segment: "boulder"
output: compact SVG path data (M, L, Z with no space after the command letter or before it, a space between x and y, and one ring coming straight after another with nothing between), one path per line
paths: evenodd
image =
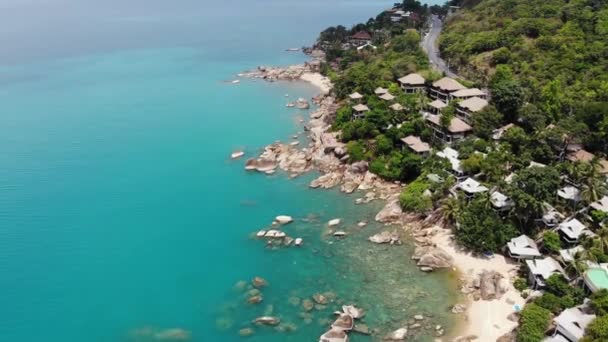
M293 222L293 218L290 216L284 215L280 215L275 218L275 219L278 223L283 225L286 224Z
M263 317L259 317L254 320L253 323L260 325L266 325L275 326L279 324L280 324L280 320L278 317L268 316L261 316Z
M342 308L343 312L350 315L355 319L359 319L363 317L365 315L365 311L362 309L352 305L343 305Z
M331 172L320 176L309 183L309 187L314 188L322 188L326 189L333 188L341 182L342 178L342 174L338 172Z
M424 320L424 316L422 315L415 315L414 318L416 321L420 321Z
M252 284L255 288L259 288L264 287L268 285L268 282L263 278L256 276L256 277L252 279Z
M414 254L413 258L418 260L417 266L424 267L430 267L434 269L443 268L448 268L452 267L453 259L449 254L442 249L438 247L432 246L424 246L422 247L417 247Z
M308 299L304 299L302 302L302 305L305 311L309 312L310 310L311 312L314 307L314 303L312 300Z
M329 301L329 299L324 295L320 293L317 293L313 295L313 299L317 304L326 305Z
M331 327L348 331L353 329L354 323L354 318L348 314L343 313L339 315L339 317L332 323Z
M245 337L250 336L254 334L254 330L251 328L244 328L239 330L239 335L243 337Z
M388 224L395 223L399 222L403 217L403 212L399 203L398 198L391 198L387 203L381 211L376 215L375 220L379 222Z
M261 295L255 295L257 296L253 296L249 298L248 298L247 302L250 304L257 304L263 301L263 296Z
M384 340L397 341L404 341L407 335L407 328L400 328L396 330L389 334L384 337Z
M297 246L301 246L303 243L303 239L301 238L296 238L294 241L294 245Z
M367 325L362 323L360 323L354 325L353 330L354 332L365 335L371 335L371 331Z
M452 307L451 312L455 314L459 314L465 312L466 310L466 306L463 304L456 304Z
M503 278L501 274L495 271L486 271L481 272L479 279L480 279L480 295L483 300L490 300L497 299L501 298L506 291L506 287L500 282Z
M332 328L326 332L322 335L321 336L319 342L347 342L348 340L348 336L344 330Z
M344 237L348 234L344 231L337 231L333 233L333 236L336 237Z
M349 166L349 171L352 173L359 174L363 174L367 172L368 170L369 165L368 165L367 161L360 161L354 163Z
M187 341L191 339L191 332L180 328L172 328L170 329L163 330L154 334L154 339L162 341Z
M328 222L328 226L331 227L339 225L341 221L339 218L335 218L337 219L333 219Z
M397 232L395 231L391 232L387 231L382 232L374 235L368 238L368 240L374 243L379 244L389 243L392 244L399 244L400 242L400 238Z

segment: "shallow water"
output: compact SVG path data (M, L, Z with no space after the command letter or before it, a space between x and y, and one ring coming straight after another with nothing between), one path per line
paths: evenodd
M303 128L296 118L307 114L285 108L285 95L310 98L317 90L304 83L245 81L235 86L226 82L239 72L263 64L287 64L302 61L304 57L282 50L312 41L320 28L337 23L352 23L378 11L384 5L362 1L338 1L334 4L268 1L263 8L239 0L214 6L189 0L171 7L160 1L93 4L88 2L4 1L0 16L12 30L3 31L0 62L0 227L0 336L6 341L86 341L159 340L147 334L175 327L191 330L193 341L239 341L238 330L273 305L273 313L297 326L296 332L283 333L257 328L251 341L313 341L324 329L339 301L356 303L369 310L365 320L371 328L391 329L418 313L433 315L432 324L452 325L447 309L454 296L444 274L421 275L410 261L411 246L387 247L370 245L365 239L379 229L373 224L359 230L353 223L372 219L379 205L355 206L350 198L334 191L308 190L309 176L289 180L285 175L266 176L244 172L243 161L229 161L230 152L243 147L249 157L276 139L287 140ZM304 247L270 250L250 234L268 225L280 213L297 218L285 231L305 239ZM288 302L324 291L333 291L339 299L322 311L315 312L308 325L300 314L304 310ZM243 292L232 288L238 282L258 275L268 279L270 286L263 290L264 302L254 306L246 304ZM333 217L344 218L343 229L351 233L344 241L325 236L326 222ZM36 25L18 25L18 19L29 13ZM240 23L236 26L219 25L227 21ZM131 334L135 328L145 336Z

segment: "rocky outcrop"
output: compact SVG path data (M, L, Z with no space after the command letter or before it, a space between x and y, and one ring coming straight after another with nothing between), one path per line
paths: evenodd
M358 319L362 318L365 314L365 311L362 309L352 305L343 305L342 308L343 312L352 316L353 318Z
M371 242L378 244L384 244L388 243L392 245L395 244L399 244L401 243L399 234L395 231L389 232L391 231L384 231L382 232L369 237L368 240Z
M508 285L501 274L495 271L485 271L480 274L479 279L480 280L479 285L480 293L482 300L489 300L500 299L504 293L506 293L508 289Z
M388 224L392 224L401 223L403 218L403 212L399 203L398 196L394 196L389 199L383 209L376 215L375 220L382 223Z
M332 188L336 186L341 182L342 178L342 174L338 172L331 172L323 175L313 180L309 185L312 188L322 188L327 189Z
M412 258L418 261L416 266L425 267L429 267L435 269L444 268L448 268L452 267L453 259L447 252L442 249L438 247L430 246L420 246L416 248L416 249Z
M278 317L268 316L263 316L255 319L253 322L254 323L258 325L266 325L275 326L279 324L280 324L280 320Z
M406 339L408 330L407 328L400 328L390 333L384 337L384 340L393 341L403 341Z

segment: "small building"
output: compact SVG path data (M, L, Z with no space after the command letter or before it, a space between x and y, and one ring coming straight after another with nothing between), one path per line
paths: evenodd
M406 94L412 94L417 92L421 92L425 90L425 84L426 80L420 75L416 73L411 73L397 80L401 87Z
M411 135L401 139L405 146L407 147L415 153L419 155L428 155L431 149L429 144L421 140L420 137Z
M575 260L574 259L576 254L581 252L585 250L584 249L581 245L575 247L567 249L563 249L559 250L560 260L561 258L562 263L566 265L570 263Z
M537 245L534 240L529 237L525 235L520 236L512 239L507 243L507 247L508 253L511 258L520 260L523 259L533 259L541 256Z
M363 118L368 111L370 110L366 105L362 104L358 104L352 107L353 111L353 119L356 119Z
M434 100L428 104L428 109L430 113L437 115L441 114L441 111L448 106L447 105L447 104L440 100Z
M558 226L557 231L560 235L564 241L573 244L578 243L580 238L585 235L592 235L593 233L587 229L585 225L575 218L568 220L563 222Z
M562 221L565 219L565 216L561 213L551 206L547 204L545 204L545 210L541 219L541 220L545 225L547 228L551 228L556 226Z
M404 108L401 104L397 103L395 103L391 105L388 107L392 110L397 112L405 110L404 109Z
M586 327L597 317L592 312L587 299L584 304L572 308L568 308L563 311L553 320L556 326L554 336L561 335L571 342L576 342L582 339L585 333Z
M503 136L506 131L515 126L513 123L511 123L501 127L494 130L493 129L492 135L492 139L497 141L502 139Z
M457 81L449 77L445 77L433 83L429 93L430 97L434 99L438 99L447 102L450 100L450 95L455 92L459 90L466 89L466 87Z
M349 99L357 103L363 98L363 95L357 92L355 92L349 95Z
M459 90L458 90L450 94L450 100L465 100L474 97L478 97L483 99L487 99L487 94L481 90L477 88L467 88Z
M389 102L394 100L395 98L395 96L394 96L388 92L385 93L379 96L379 98L385 101Z
M463 139L467 136L472 132L472 127L467 124L467 123L456 117L452 119L450 124L448 128L444 129L441 124L440 115L428 114L424 117L434 132L434 138L438 139L442 141L447 144L451 144L452 143Z
M560 274L566 277L565 271L559 263L554 259L550 257L543 258L545 259L540 259L526 260L526 264L530 272L529 275L529 280L532 285L533 289L543 289L546 285L546 280L550 277L555 274Z
M511 209L514 205L515 204L513 200L507 196L501 193L501 192L496 191L491 194L490 200L492 205L495 210L500 211L506 211Z
M594 210L600 211L606 213L608 213L608 196L604 196L604 197L597 201L590 204L590 207Z
M576 187L572 186L566 186L558 190L557 195L561 198L571 202L576 203L580 201L581 199L580 194L581 196L581 190Z
M388 89L380 87L379 87L375 89L374 92L376 95L380 96L385 94L388 93Z
M349 37L349 43L353 46L357 47L362 46L366 44L371 43L372 39L372 38L371 34L365 31L360 31Z
M489 190L488 188L484 186L480 183L472 178L468 177L470 178L468 178L462 182L458 183L456 187L464 192L467 197L467 198L471 198L476 194L485 192Z
M456 108L456 112L458 116L467 122L471 123L471 117L473 114L482 110L488 105L488 101L479 97L471 97L459 103Z
M441 151L437 153L437 156L447 159L451 165L451 170L454 175L459 179L464 178L464 173L461 167L459 157L459 152L449 147L447 147Z
M580 162L587 163L592 161L595 157L595 155L581 148L577 150L575 147L574 151L568 153L566 157L566 159L572 162Z

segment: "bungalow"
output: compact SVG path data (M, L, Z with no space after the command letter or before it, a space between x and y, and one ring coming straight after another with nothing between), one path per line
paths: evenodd
M372 38L371 34L365 31L360 31L349 37L349 43L353 46L357 47L362 46L366 44L371 43L372 39Z
M480 111L488 105L488 101L479 97L471 97L459 103L456 108L457 115L467 122L471 122L471 118L472 114Z
M576 342L583 338L586 328L596 317L596 315L592 314L591 309L588 304L588 300L586 300L584 304L571 308L566 309L553 320L556 326L556 328L553 336L561 335L571 342Z
M411 135L401 139L405 146L407 147L415 153L419 155L428 155L430 151L430 146L428 143L424 142L417 136L415 136Z
M448 147L441 151L437 153L437 156L443 158L448 159L451 165L451 171L458 179L463 178L464 174L460 164L459 155L458 151Z
M566 159L572 162L582 162L586 163L590 162L594 159L595 155L581 148L574 151L568 153L566 157Z
M507 196L501 193L501 192L496 191L491 194L490 200L492 205L495 210L500 211L505 211L511 209L514 205L515 204L513 200Z
M366 105L362 104L358 104L352 107L353 111L353 119L356 119L363 118L368 111L370 110Z
M425 87L425 78L420 75L416 73L411 73L397 80L401 87L406 94L410 94L424 91Z
M457 81L449 77L445 77L433 83L430 89L430 97L434 99L439 99L448 102L450 98L451 93L455 92L459 90L466 89L466 87L461 84Z
M604 196L604 197L597 201L590 204L590 207L595 210L605 212L603 213L608 213L608 196Z
M493 129L492 135L492 139L497 141L502 139L503 136L506 131L511 128L515 126L513 123L511 123L501 127L494 130Z
M450 100L465 100L474 97L478 97L483 99L487 99L487 94L481 90L477 88L467 88L459 90L458 90L450 94Z
M395 96L394 96L388 92L385 93L379 96L379 98L385 101L389 102L394 100L395 98Z
M390 18L391 20L391 22L396 23L401 22L405 19L409 18L411 14L410 10L406 12L402 10L398 10L392 13Z
M559 263L554 259L550 257L543 258L545 259L540 259L526 260L526 264L530 272L529 275L529 279L534 289L543 289L546 285L546 280L551 276L555 274L561 274L566 277L565 271Z
M581 245L575 247L567 249L563 249L559 250L560 259L564 265L571 263L574 259L576 254L581 252L585 250L584 249Z
M547 204L545 204L545 211L541 219L541 220L545 225L547 228L551 228L557 226L561 221L565 219L565 216L554 208Z
M397 103L395 103L391 105L390 104L389 108L394 111L398 112L399 111L403 111L404 109L404 108L401 104Z
M380 87L379 87L375 89L374 92L376 95L380 96L385 94L388 93L388 89Z
M426 114L425 117L426 121L430 123L430 127L434 130L434 137L441 140L445 143L450 144L457 141L461 140L471 133L472 129L467 123L456 117L452 119L449 127L445 130L441 124L440 115Z
M464 192L467 198L471 198L476 194L488 191L489 189L477 181L471 178L467 178L467 179L460 183L458 183L456 187Z
M438 115L441 114L442 109L446 108L447 106L447 104L440 100L434 100L428 104L428 110L430 113Z
M349 99L357 103L363 98L363 95L357 92L355 92L349 95Z
M580 201L581 199L581 190L576 187L572 186L566 186L558 190L557 195L561 198L571 202L576 203Z
M568 220L563 222L558 226L557 231L563 239L565 241L569 243L574 244L578 242L581 237L585 235L589 235L594 234L587 229L585 225L575 218Z
M507 247L508 253L511 258L520 260L523 259L533 259L541 256L537 245L534 240L529 237L525 235L520 236L512 239L507 243Z

